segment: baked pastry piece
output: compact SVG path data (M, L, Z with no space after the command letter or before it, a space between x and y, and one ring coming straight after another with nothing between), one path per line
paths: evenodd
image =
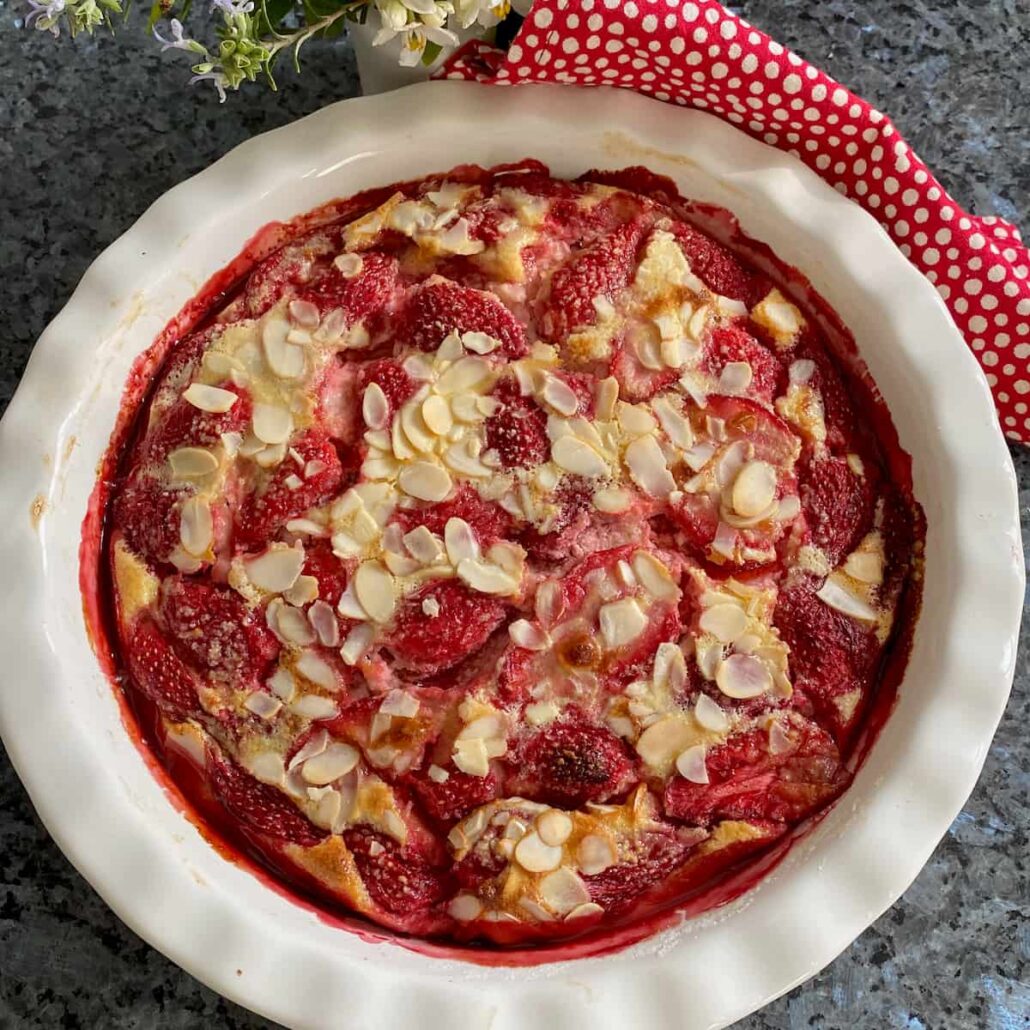
M916 552L915 508L889 474L871 413L841 375L818 325L763 274L699 229L668 183L640 170L559 182L535 161L490 171L466 167L382 194L372 209L305 230L256 266L219 310L174 346L145 405L112 495L107 543L119 647L127 684L173 777L208 817L298 888L399 931L511 942L566 935L628 920L697 891L840 794L850 779L845 761L875 689Z

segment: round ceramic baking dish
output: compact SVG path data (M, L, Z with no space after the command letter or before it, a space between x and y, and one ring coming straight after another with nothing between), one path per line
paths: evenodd
M431 83L372 98L346 101L243 145L208 170L169 192L94 263L68 305L44 333L0 429L0 558L9 592L0 637L6 668L0 700L0 725L5 745L45 825L74 864L132 929L215 990L291 1027L511 1028L538 1025L588 1028L724 1026L817 972L899 897L917 874L974 786L1011 685L1023 588L1014 475L983 376L930 285L907 262L873 220L793 159L708 116L618 91L539 86L505 90L460 83ZM915 493L928 520L924 604L896 706L847 794L759 885L731 904L605 956L516 968L469 963L334 926L215 850L170 798L129 731L88 639L78 582L81 525L131 364L210 275L230 261L259 227L363 189L471 162L487 164L538 157L559 176L640 163L674 179L683 195L732 209L744 230L806 273L848 326L894 418L902 447L912 455Z

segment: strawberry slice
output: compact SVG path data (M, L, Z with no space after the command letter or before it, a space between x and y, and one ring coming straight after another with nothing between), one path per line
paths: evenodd
M460 484L452 497L443 502L417 507L397 509L394 518L406 533L418 526L424 526L438 536L443 536L447 522L452 518L461 518L472 528L481 546L486 547L506 535L511 523L510 516L494 502L484 500L472 485Z
M540 335L550 342L559 344L573 331L595 325L598 316L594 304L595 298L605 298L611 303L629 283L636 267L638 247L650 221L641 216L619 227L586 250L580 252L553 274L549 295L539 316Z
M234 591L197 579L177 575L166 578L162 585L160 610L172 638L173 646L183 658L221 682L244 685L262 676L279 652L278 642L265 624L261 611L251 610Z
M390 407L389 416L391 420L396 412L415 391L417 385L404 369L399 362L391 359L380 359L362 365L359 372L357 396L359 401L368 385L373 382L378 384L386 397Z
M799 440L786 422L757 402L745 398L714 395L707 399L706 414L723 421L728 440L744 439L754 444L756 458L778 466L789 466L794 462L800 449Z
M436 280L424 283L411 294L399 318L396 334L397 340L423 351L435 351L450 333L480 332L499 340L503 354L510 359L520 358L527 353L528 347L523 326L493 293L464 286L448 280Z
M843 746L861 711L881 647L872 628L825 605L814 593L819 582L805 579L781 591L774 614L774 624L790 651L789 659L793 682L810 698L820 722L831 731L839 745Z
M625 909L649 889L658 885L681 864L696 842L682 839L672 829L662 828L637 834L620 849L620 862L597 874L582 877L593 902L601 906L609 914Z
M165 562L180 542L180 516L178 504L186 495L185 490L167 488L155 479L136 470L124 485L115 500L113 511L113 525L122 530L131 548L140 555L153 561Z
M453 667L482 646L503 621L508 607L498 598L474 592L458 579L432 580L403 600L396 615L394 628L383 643L398 664L408 669L423 673L432 673ZM423 608L423 601L434 598L439 608L436 615L428 615Z
M715 293L742 301L750 306L758 302L764 294L764 281L743 266L731 253L708 236L683 222L675 222L669 230L676 238L689 262L692 271Z
M201 710L197 691L199 682L195 674L185 666L155 623L148 617L142 617L135 627L128 644L126 655L129 672L137 687L164 711L176 718L200 714Z
M565 807L578 807L589 801L605 801L623 793L638 780L635 765L623 741L605 728L587 723L581 713L573 709L565 720L552 724L530 736L510 763L509 776L505 786L506 793Z
M222 434L230 432L245 433L252 417L252 405L249 393L229 382L222 382L218 387L237 395L238 399L227 412L217 413L202 411L181 397L167 410L159 425L147 438L146 455L147 460L161 461L174 449L185 446L202 447L212 447L218 445Z
M493 771L483 778L462 772L451 764L445 769L449 777L442 783L432 779L424 769L410 775L407 781L413 789L424 809L435 819L443 823L449 823L462 818L473 809L494 800L499 794L499 784Z
M855 475L845 458L827 457L802 463L799 478L799 493L803 511L814 543L825 552L832 566L836 566L849 554L871 527L873 514L873 491L868 477Z
M342 248L342 232L340 227L330 226L315 231L279 249L254 268L249 277L243 295L243 305L246 314L252 317L258 317L274 306L281 297L306 283L313 265L327 261Z
M265 836L307 847L317 844L326 835L308 820L283 793L269 785L259 782L219 749L209 746L207 753L207 766L214 793L233 818L249 828Z
M753 378L747 392L768 404L778 395L783 374L783 367L769 350L741 327L727 324L714 329L705 344L702 365L704 371L718 378L725 366L730 363L745 362L750 366Z
M317 579L319 584L319 599L323 600L335 607L346 587L348 579L346 567L337 555L333 553L331 546L326 540L311 540L305 546L305 561L303 573Z
M776 822L796 822L820 807L843 790L848 781L837 746L829 735L815 724L806 721L800 726L793 723L784 725L788 749L774 755L770 750L770 733L758 729L743 733L708 751L705 759L710 783L700 785L677 776L667 787L664 801L665 811L670 817L705 826L722 819L765 820Z
M550 452L550 445L546 431L547 415L532 397L521 396L514 379L507 378L500 381L492 396L502 404L501 408L487 419L485 424L487 447L497 451L504 468L532 467L548 459Z
M531 526L523 529L518 540L532 559L543 562L561 562L569 557L571 547L590 525L590 520L595 510L592 504L592 488L590 483L581 477L569 475L562 479L550 499L559 509L546 534Z
M621 398L634 403L650 399L663 389L669 386L679 378L680 372L669 368L657 370L646 368L639 359L636 349L630 339L622 339L616 346L611 362L610 373L619 383Z
M848 450L855 435L856 418L845 382L830 357L821 346L813 346L803 336L791 356L791 360L806 358L814 362L815 368L807 384L817 390L822 399L826 432L826 442L830 450L840 452Z
M387 305L397 288L398 276L398 263L395 257L372 251L361 254L361 268L354 276L346 276L333 264L327 265L313 281L301 290L298 297L315 305L323 316L333 309L341 309L349 325L379 311Z
M363 826L345 830L344 840L353 857L360 876L369 895L377 905L391 913L408 915L425 911L442 898L447 890L442 874L431 867L423 857L408 848L403 848L392 838Z
M266 543L291 519L331 498L342 487L343 467L339 456L328 436L316 429L309 429L292 442L292 446L304 462L303 467L289 457L277 466L264 486L245 500L238 512L236 530L238 541L245 547L257 547ZM291 489L292 475L302 479L300 486Z

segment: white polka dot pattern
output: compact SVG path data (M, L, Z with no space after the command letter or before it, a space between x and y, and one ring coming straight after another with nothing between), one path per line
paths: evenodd
M1006 436L1030 443L1030 416L1025 398L1030 392L1030 258L1016 227L996 217L976 217L963 211L941 186L883 113L712 0L635 0L537 0L507 54L479 41L471 42L446 63L437 76L511 85L530 81L626 87L670 103L702 109L727 120L749 134L798 157L877 218L912 263L933 283L985 370Z

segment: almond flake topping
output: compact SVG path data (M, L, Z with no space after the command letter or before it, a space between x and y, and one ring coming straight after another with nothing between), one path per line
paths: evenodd
M210 506L203 497L191 497L183 503L180 515L180 539L183 549L190 555L196 558L203 558L208 554L213 542L213 521Z
M401 468L398 478L398 483L405 492L411 496L422 500L436 502L444 500L452 489L452 479L446 470L440 466L424 461L416 461Z
M375 382L370 382L364 390L362 402L362 414L365 422L372 430L378 430L387 427L389 420L389 402L380 385Z
M633 598L628 598L603 605L599 612L601 632L607 647L611 649L624 646L637 638L647 626L647 617Z
M289 438L293 430L293 420L289 411L285 408L275 405L259 403L254 405L253 416L253 428L255 436L264 443L269 445L284 444Z
M719 664L715 677L718 687L726 696L736 699L750 699L766 693L773 685L772 677L766 664L757 657L743 654L732 654Z
M215 472L219 466L218 460L212 452L203 448L189 446L173 450L168 456L168 461L174 477L178 479L186 479L201 478Z
M378 561L366 561L359 565L354 575L354 593L359 603L371 620L380 623L386 623L392 618L396 604L395 583L394 578Z
M299 547L293 548L278 544L274 544L258 557L244 560L244 567L248 580L257 588L268 593L281 593L294 585L302 570L305 558L303 549Z
M183 392L183 398L189 403L200 410L212 413L226 413L234 406L238 399L238 395L231 391L216 387L198 383L193 383Z
M561 847L546 844L536 832L530 832L521 838L515 848L514 856L517 862L526 870L533 873L547 872L558 868L561 862L562 854Z

